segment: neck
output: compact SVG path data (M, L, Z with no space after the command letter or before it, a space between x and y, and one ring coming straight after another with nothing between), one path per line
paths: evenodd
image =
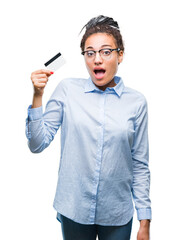
M104 91L107 89L105 88L112 87L116 86L116 84L113 78L108 84L102 86L98 86L96 85L100 90Z

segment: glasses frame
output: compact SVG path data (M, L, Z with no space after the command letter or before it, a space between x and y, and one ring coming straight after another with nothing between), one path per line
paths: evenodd
M104 48L99 50L98 51L92 50L88 50L81 52L82 55L86 55L84 54L91 51L94 52L95 56L93 58L97 57L96 56L97 51L99 54L100 55L100 52L103 50L107 50L111 51L111 53L114 51L118 51L118 52L122 49L118 48L112 49L108 48ZM111 55L110 53L109 57ZM100 56L100 57L101 57L102 56ZM91 58L92 58L92 57L91 56Z

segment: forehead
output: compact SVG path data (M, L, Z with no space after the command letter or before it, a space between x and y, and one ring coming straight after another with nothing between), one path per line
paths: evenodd
M92 48L96 49L99 48L103 46L107 46L112 48L116 48L116 42L115 38L111 35L106 33L95 33L91 35L86 39L85 44L85 49L88 48Z

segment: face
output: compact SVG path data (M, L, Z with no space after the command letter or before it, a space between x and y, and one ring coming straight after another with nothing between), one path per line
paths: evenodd
M112 51L112 52L109 59L103 59L97 51L95 58L91 59L86 58L85 56L85 61L87 69L89 73L94 84L100 89L104 91L107 87L113 87L116 85L114 81L114 76L115 76L118 69L118 64L122 62L123 58L123 53L121 50L119 53L116 51ZM90 50L100 51L98 50L105 48L114 49L118 47L115 40L113 36L105 33L95 33L90 36L86 39L84 52L85 51Z

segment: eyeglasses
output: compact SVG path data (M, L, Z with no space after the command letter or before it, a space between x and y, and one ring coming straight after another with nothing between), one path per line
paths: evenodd
M96 57L96 53L98 52L101 58L107 60L108 58L109 60L113 51L118 51L119 53L120 49L121 48L112 49L104 48L106 49L101 49L97 51L93 50L82 51L84 52L80 53L85 56L87 59L92 60Z

